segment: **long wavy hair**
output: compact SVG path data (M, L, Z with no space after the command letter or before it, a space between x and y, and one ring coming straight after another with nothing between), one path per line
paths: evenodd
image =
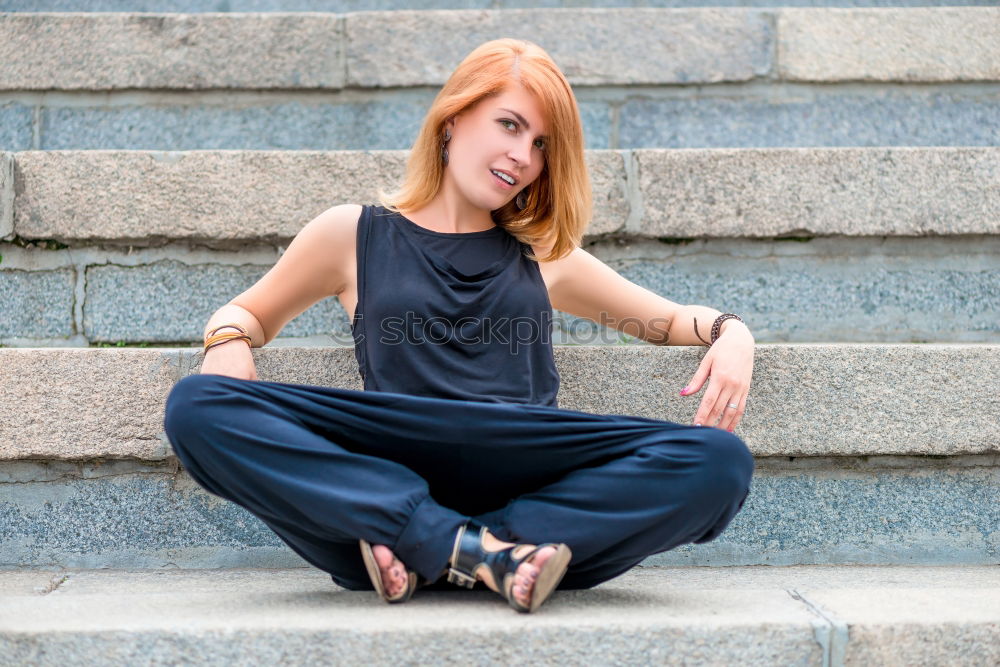
M487 97L499 95L511 84L520 84L538 101L546 120L547 136L544 167L538 178L528 187L527 204L521 211L513 200L490 213L493 221L523 243L551 245L550 253L542 259L529 254L535 261L549 261L563 257L579 246L592 214L591 188L584 157L584 140L578 105L568 81L551 58L540 46L528 41L505 38L486 42L475 49L458 65L432 103L409 156L403 185L393 193L379 192L380 204L391 210L418 210L430 202L440 189L445 169L441 156L444 126L448 119L468 109Z

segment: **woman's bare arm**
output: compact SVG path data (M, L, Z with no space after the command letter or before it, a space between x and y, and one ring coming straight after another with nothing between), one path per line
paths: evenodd
M696 318L700 336L708 341L712 324L721 312L706 306L678 304L628 280L582 248L577 248L568 255L558 260L540 264L546 279L551 303L558 310L589 319L658 345L705 345L696 334L694 326ZM742 328L749 332L745 325L735 320L726 320L720 330L725 333L727 327Z
M216 328L231 323L239 324L249 332L254 347L262 346L274 338L289 321L323 298L338 294L344 289L349 279L347 267L352 265L350 254L354 252L357 223L362 208L357 205L339 205L324 211L302 229L272 268L251 287L215 312L205 327L206 334ZM250 348L242 341L237 340L213 347L205 355L201 373L213 373L248 379L257 379Z

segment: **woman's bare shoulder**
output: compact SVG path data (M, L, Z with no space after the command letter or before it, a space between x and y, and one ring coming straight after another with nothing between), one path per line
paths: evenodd
M358 226L363 207L357 204L342 204L333 206L319 214L299 233L319 242L315 247L333 255L330 258L340 265L348 261L353 261L356 244L356 238Z
M314 218L306 227L315 227L318 234L328 235L341 239L354 239L356 234L363 207L357 204L340 204L327 209Z

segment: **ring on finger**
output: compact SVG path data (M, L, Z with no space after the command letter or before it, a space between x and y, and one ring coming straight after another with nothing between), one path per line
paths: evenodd
M727 406L727 408L736 409L738 409L738 404L734 403L729 403Z

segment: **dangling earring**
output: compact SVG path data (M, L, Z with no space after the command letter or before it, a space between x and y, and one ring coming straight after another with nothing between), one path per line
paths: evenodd
M449 160L448 151L446 146L451 138L451 134L449 129L445 127L444 138L442 142L441 154L441 158L444 165L448 165L448 158Z
M520 190L515 200L516 207L520 210L524 210L527 205L527 194L526 196L527 188Z

